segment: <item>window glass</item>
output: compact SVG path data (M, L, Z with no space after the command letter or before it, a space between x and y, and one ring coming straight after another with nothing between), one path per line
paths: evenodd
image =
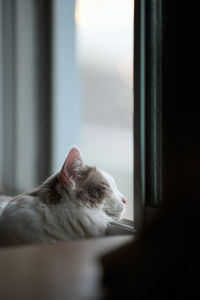
M133 1L129 0L77 0L75 8L75 19L76 55L78 66L79 78L81 111L80 132L80 147L84 155L85 161L89 164L95 165L113 175L120 190L128 199L126 216L124 217L131 219L133 218L133 129L132 125L133 107L133 76L132 72L133 68Z

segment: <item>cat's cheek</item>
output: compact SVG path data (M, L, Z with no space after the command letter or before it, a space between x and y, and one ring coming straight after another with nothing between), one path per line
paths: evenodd
M121 217L122 219L126 211L126 206L124 206L124 208L121 214Z
M122 219L123 218L126 211L126 205L124 205L123 208L120 213L118 219L118 221Z

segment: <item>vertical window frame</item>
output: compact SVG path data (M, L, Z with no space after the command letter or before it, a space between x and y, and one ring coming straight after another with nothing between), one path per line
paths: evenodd
M148 1L144 0L135 0L135 13L134 36L134 205L135 225L139 229L145 217L150 215L154 209L161 206L163 195L162 160L162 71L162 33L163 11L162 12L163 2L160 0L152 0Z

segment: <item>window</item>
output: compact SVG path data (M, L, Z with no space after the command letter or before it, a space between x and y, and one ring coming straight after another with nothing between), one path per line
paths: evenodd
M133 69L133 2L129 0L107 1L72 0L68 1L62 0L21 1L1 0L1 35L1 75L0 79L1 87L0 103L1 107L0 156L0 175L1 193L15 194L31 188L39 184L53 172L57 171L61 166L71 146L76 145L81 148L86 163L95 165L113 175L121 192L126 195L128 201L126 218L133 219L133 93L132 75Z
M132 169L132 124L131 59L132 19L133 1L85 1L83 6L83 0L75 1L56 0L24 1L0 0L1 23L0 31L0 193L16 193L35 186L60 167L71 145L75 144L82 148L88 162L106 169L115 176L120 189L132 199ZM188 27L184 26L185 34L173 13L171 24L169 15L178 4L170 4L166 1L156 0L146 1L135 1L134 38L134 219L139 224L145 208L157 208L178 180L173 172L174 168L183 169L179 156L180 148L184 148L184 137L192 139L196 133L192 121L197 119L195 105L188 106L178 102L183 84L177 80L172 83L173 67L179 64L177 70L183 68L179 55L187 37L188 52L195 39ZM100 142L99 136L103 136L109 149L109 161L107 161L107 148L102 146L102 152L95 156ZM123 146L116 147L120 134L127 151L125 156ZM94 18L88 18L89 10L85 11L87 5L92 5ZM123 56L128 48L128 69L125 68ZM98 56L98 64L93 56L88 54L88 47L93 49L94 55ZM190 117L190 122L185 122L187 113L192 111L194 118ZM91 143L91 136L98 135L98 143ZM133 217L132 208L128 207L127 219ZM95 22L95 34L91 31L90 22ZM103 79L106 78L107 89L102 91ZM196 141L188 146L195 152ZM115 96L115 88L125 94ZM195 99L191 89L187 99ZM94 114L88 114L88 109L92 105ZM114 168L119 155L120 165ZM185 67L190 65L189 60L185 60ZM178 50L172 48L172 39ZM103 5L108 5L105 15ZM99 110L105 119L99 118ZM183 81L186 87L187 83L185 77ZM193 25L197 19L192 18ZM100 50L102 44L107 46ZM125 166L120 163L126 160ZM92 83L96 83L95 91ZM92 90L88 89L91 82ZM103 25L99 27L103 18ZM182 174L178 175L180 181ZM103 110L106 104L106 112ZM118 149L118 153L112 149ZM122 35L124 39L121 44ZM122 43L123 47L118 49ZM110 95L112 99L109 103Z
M133 2L129 0L78 0L76 1L55 1L53 10L54 14L54 63L53 82L54 86L53 105L54 130L53 139L53 170L57 170L61 165L70 147L75 144L82 150L85 161L90 165L95 165L113 175L120 190L128 199L126 218L133 219L133 80L132 76L133 70Z
M132 75L133 71L133 0L78 0L76 3L75 13L76 29L76 50L80 84L80 98L82 109L81 113L80 146L89 164L96 165L113 175L121 192L128 198L126 214L126 218L133 219L133 79Z

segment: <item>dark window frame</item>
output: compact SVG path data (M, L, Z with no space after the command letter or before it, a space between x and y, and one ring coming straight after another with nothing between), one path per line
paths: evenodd
M190 5L185 1L135 0L135 19L134 62L134 105L135 109L134 124L134 141L135 155L134 159L135 219L137 228L153 214L181 195L188 195L188 206L191 193L199 193L198 182L200 166L199 154L200 150L199 133L199 127L198 90L198 75L197 60L199 55L197 41L199 22L197 5Z
M136 0L135 5L134 43L134 210L136 227L139 228L147 212L148 215L162 204L163 198L162 147L162 88L163 84L162 51L163 33L162 28L162 24L164 16L163 5L163 1L159 0L140 1Z

